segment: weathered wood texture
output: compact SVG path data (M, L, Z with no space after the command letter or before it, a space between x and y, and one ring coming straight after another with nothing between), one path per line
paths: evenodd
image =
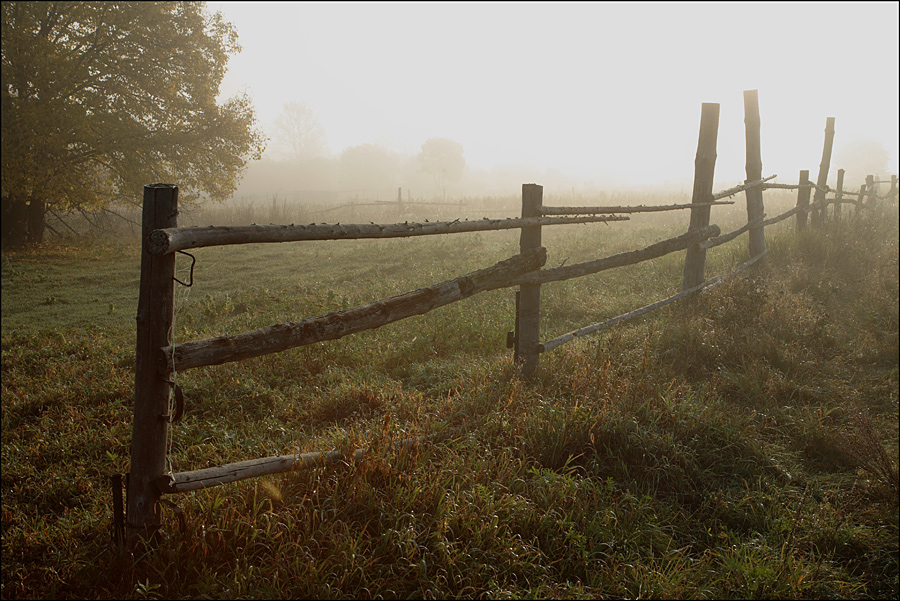
M189 492L254 477L328 466L343 462L359 462L365 459L367 452L363 449L357 449L351 453L344 453L340 451L326 451L274 456L245 461L197 470L164 475L158 479L157 486L162 493L169 494ZM468 425L453 427L448 427L432 434L403 439L390 444L390 450L408 452L417 450L421 445L436 443L458 435L468 430Z
M166 184L152 184L144 187L142 229L141 271L138 309L136 319L136 363L130 474L128 480L127 509L127 527L130 544L135 542L138 536L146 536L159 526L158 502L160 494L154 482L165 472L165 461L170 393L170 383L159 374L157 362L158 349L171 344L171 331L174 315L174 288L175 260L174 255L160 257L149 254L149 235L153 230L177 226L177 209L178 187Z
M252 243L269 243L301 241L356 239L377 239L516 229L524 227L624 221L629 218L620 216L544 217L537 215L529 219L487 219L468 221L384 224L338 224L210 226L161 229L151 234L151 253L159 255L192 248Z
M698 148L695 160L695 172L692 195L692 203L698 203L697 207L692 209L689 230L695 230L709 225L710 207L698 204L708 202L712 196L712 190L716 158L717 137L720 105L716 103L703 103L702 108ZM692 289L704 281L706 251L697 244L687 246L684 268L682 291Z
M612 206L604 207L600 206L592 207L585 206L581 207L567 206L554 207L550 206L539 206L540 214L546 215L604 214L658 212L690 209L700 206L733 205L735 201L711 201L706 203L698 203L649 206L644 205L630 206ZM743 185L735 189L724 191L722 198L732 195L744 189Z
M539 248L515 256L487 268L434 285L357 307L292 322L277 324L240 334L187 342L159 349L158 369L163 373L247 359L327 340L334 340L353 333L376 328L409 317L422 314L444 305L464 299L478 293L511 285L510 281L525 273L539 269L546 262L546 249Z
M833 142L835 133L834 129L835 117L828 117L826 120L825 137L822 158L816 183L816 191L813 199L815 203L819 203L819 207L812 212L812 220L813 226L819 227L824 223L826 211L824 204L821 203L825 198L827 187L827 179L831 161Z
M531 378L538 369L539 357L541 296L540 283L521 283L517 307L517 318L518 330L516 339L517 353L520 362L522 375L526 378ZM522 184L522 219L533 218L540 215L543 187L535 184ZM541 226L531 226L522 228L520 236L520 252L525 253L541 247Z
M746 90L744 95L746 156L746 172L748 181L760 180L762 176L762 167L760 137L760 117L757 90ZM764 215L763 189L757 185L746 190L746 205L748 224L755 224L749 231L749 257L755 257L765 251L765 238L764 229L761 225Z
M606 270L638 263L663 256L670 253L686 249L689 245L698 243L703 240L719 235L721 229L716 225L711 225L695 230L689 231L679 236L659 242L639 250L625 252L599 259L554 268L544 269L534 273L527 274L513 280L511 284L543 284L555 281L560 281L597 273Z
M244 461L226 465L175 474L166 474L157 479L157 485L160 491L167 494L180 493L208 488L249 478L334 464L346 460L361 460L364 452L358 448L351 456L346 456L339 451L305 453L297 455L283 455Z

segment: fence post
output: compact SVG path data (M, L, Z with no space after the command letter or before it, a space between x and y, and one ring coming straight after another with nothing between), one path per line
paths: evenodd
M539 365L540 319L541 304L540 291L540 284L520 284L517 321L518 329L516 344L516 354L520 360L522 376L529 379L536 371ZM536 184L522 184L522 218L541 216L542 194L543 187ZM541 247L541 225L520 228L520 252Z
M809 170L801 170L799 177L799 184L797 201L796 206L803 208L797 214L797 229L799 233L806 229L808 216L807 209L809 205L810 198L809 175Z
M843 185L845 170L840 168L837 172L837 188L835 194L835 204L833 213L833 217L836 222L841 220L842 207Z
M157 479L165 473L165 463L170 393L170 383L159 374L158 363L160 349L171 344L171 330L174 313L174 293L175 253L152 257L148 251L149 235L154 229L177 227L177 209L178 187L170 184L151 184L144 187L142 227L142 245L139 301L137 314L134 412L131 451L131 464L128 478L127 521L129 544L136 543L139 536L152 535L159 526L158 502L161 495L157 486Z
M720 105L716 103L703 103L702 108L698 148L695 160L695 173L692 196L692 203L711 202L716 157L717 137ZM704 281L705 273L705 259L706 251L697 244L687 246L682 291L695 287ZM710 206L691 208L689 231L709 225Z
M758 97L758 90L746 90L744 94L746 151L746 173L748 182L762 179L762 168L760 138L760 121ZM748 222L764 219L763 188L756 187L746 190L746 206ZM753 258L765 252L765 238L764 227L760 225L749 230L749 256ZM754 264L757 268L762 266L765 258Z
M866 207L871 210L874 210L877 203L876 192L876 187L874 179L874 175L866 175L866 182L867 196L865 204Z
M857 200L856 207L854 212L854 216L857 217L861 214L861 209L863 205L865 196L866 189L866 185L862 184L857 195Z
M820 165L817 181L817 188L813 198L815 204L825 200L826 194L828 172L830 168L830 164L834 137L834 117L828 117L826 121L825 138L822 159ZM814 227L818 227L822 225L825 219L826 208L824 205L816 208L812 214L812 223Z

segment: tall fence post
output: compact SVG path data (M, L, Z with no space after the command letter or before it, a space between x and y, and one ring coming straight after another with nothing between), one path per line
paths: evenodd
M702 108L698 148L695 160L695 174L692 195L692 203L703 203L712 201L713 181L716 157L717 139L720 105L716 103L703 103ZM687 246L682 290L687 290L701 284L705 277L705 262L706 250L697 243ZM709 225L710 205L691 208L689 231Z
M144 187L142 227L142 247L139 301L137 314L135 384L130 472L128 477L127 520L129 544L137 543L137 537L151 535L159 526L158 502L161 495L156 481L165 473L166 444L170 395L170 383L159 374L159 353L161 348L171 345L174 304L175 253L153 257L148 250L150 232L156 229L177 227L177 209L178 187L170 184L152 184Z
M809 205L810 197L809 174L809 170L800 170L799 181L798 194L796 206L803 208L797 214L797 229L800 233L805 230L807 225L808 213L807 209Z
M843 185L845 170L843 169L838 169L837 174L837 181L835 195L835 203L833 213L833 219L836 221L840 221L842 216L842 207Z
M835 117L828 117L826 121L825 138L822 157L816 184L817 188L815 193L813 202L817 205L825 200L828 174L830 166L834 136L834 129ZM823 204L815 208L812 214L812 223L814 227L818 227L822 225L825 219L826 208Z
M518 313L517 317L518 331L516 341L516 354L520 360L522 376L529 379L536 371L539 365L540 317L541 305L540 284L521 284L519 290ZM522 184L522 218L541 216L542 194L543 187L536 184ZM520 244L520 252L541 248L541 225L521 227Z
M762 169L760 135L760 121L758 97L758 90L746 90L744 94L746 151L746 173L748 182L755 181L762 179ZM746 206L748 222L761 221L764 219L763 187L755 187L746 190ZM749 256L753 258L765 252L765 239L764 226L760 225L750 228L749 233ZM757 268L762 266L764 258L755 264Z

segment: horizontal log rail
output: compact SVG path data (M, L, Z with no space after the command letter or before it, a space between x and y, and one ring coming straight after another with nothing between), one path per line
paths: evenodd
M736 204L732 201L718 202L723 198L732 196L742 191L763 185L768 181L778 176L774 175L768 177L742 184L714 194L710 202L651 206L643 205L632 206L588 207L563 207L540 206L540 212L544 215L602 214L631 213L656 212L689 209L708 206Z
M184 493L260 476L331 466L343 462L362 462L368 453L363 449L359 448L354 451L345 453L337 450L310 452L266 457L197 470L165 474L154 483L162 494ZM469 425L446 428L432 434L404 439L391 443L390 447L394 450L407 452L417 449L422 445L435 444L469 431Z
M562 215L595 214L637 213L671 211L696 208L702 206L727 205L734 205L735 201L710 201L712 202L650 206L645 205L629 206L593 207L558 207L542 206L538 208L543 215Z
M715 236L719 235L721 229L716 225L710 225L695 230L691 230L679 236L659 242L639 250L624 252L604 258L575 264L542 270L519 277L513 280L509 285L536 284L542 284L555 281L565 280L591 274L610 269L638 263L663 256L670 253L685 249L690 245Z
M250 478L335 464L349 458L339 451L312 452L295 455L282 455L250 460L214 467L174 474L166 474L159 478L156 483L161 493L168 494L189 492ZM363 452L360 448L351 457L357 461L362 458Z
M525 252L486 268L431 286L364 305L298 321L272 325L236 335L216 337L167 346L160 350L159 369L164 374L199 367L247 359L327 340L332 340L424 313L482 292L512 285L514 279L528 272L537 270L546 263L546 248L540 248Z
M221 226L181 227L156 230L150 233L148 251L151 255L163 255L181 250L213 246L253 243L270 243L300 241L358 239L377 239L515 229L525 227L625 221L628 217L619 216L547 217L469 220L446 222L405 223L389 224L339 224Z

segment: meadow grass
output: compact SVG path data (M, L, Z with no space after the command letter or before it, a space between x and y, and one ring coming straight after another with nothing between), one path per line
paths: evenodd
M132 555L112 545L110 474L128 472L134 371L134 344L140 256L135 244L112 241L2 253L2 598L444 598L448 597L893 598L898 597L898 232L896 207L877 217L864 214L799 235L790 222L769 229L767 265L699 296L544 354L536 378L522 382L504 340L514 321L512 288L490 292L375 330L262 358L178 373L186 399L185 418L173 427L169 464L177 472L291 452L366 449L363 462L259 478L167 498L158 545ZM176 287L176 342L224 334L349 307L448 279L516 254L518 231L390 240L319 242L198 249L193 288ZM543 287L542 340L632 309L676 292L681 281L683 252L644 263ZM544 228L549 267L631 250L684 232L688 216L645 215L627 223ZM746 236L708 252L708 275L723 275L746 259ZM712 221L727 231L747 218L740 210L715 208ZM178 278L187 281L190 260L178 257Z

